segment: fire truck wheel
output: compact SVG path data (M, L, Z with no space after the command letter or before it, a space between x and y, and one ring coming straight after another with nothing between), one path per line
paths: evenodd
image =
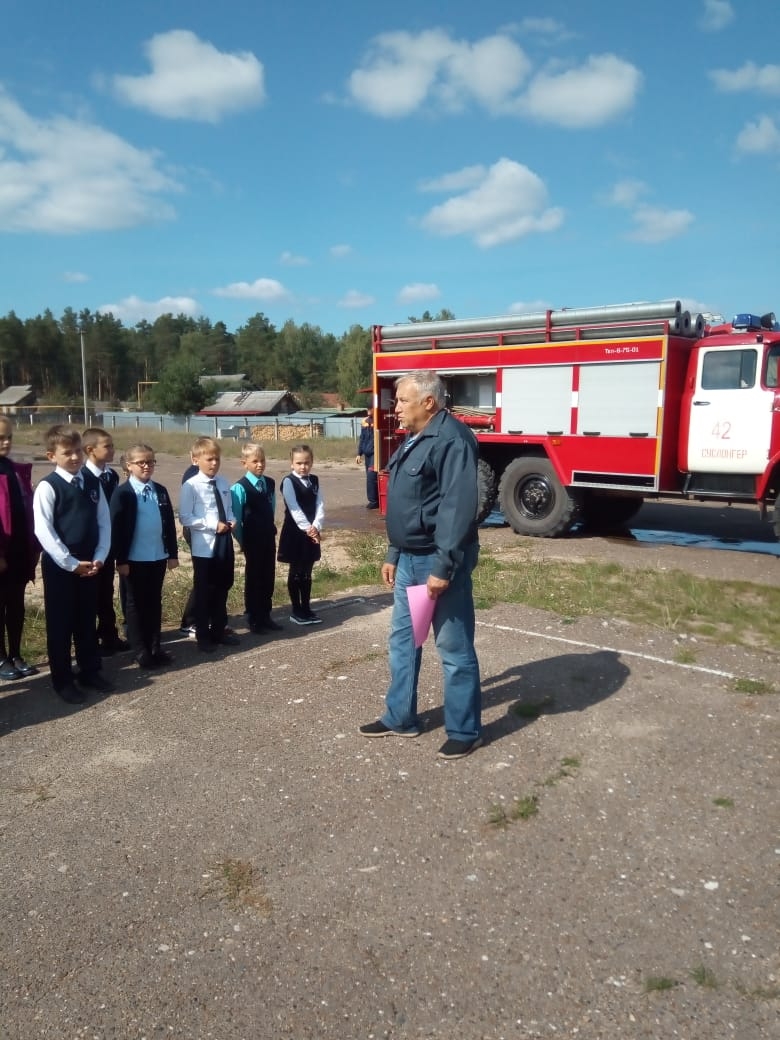
M585 528L592 531L605 530L613 530L624 526L633 518L643 505L643 498L639 496L615 496L593 492L587 492L583 501L582 520Z
M516 533L531 536L552 538L567 533L580 517L582 501L580 496L562 486L550 462L545 458L528 457L516 459L507 466L501 478L499 489L499 501L504 517Z
M481 523L493 511L497 496L497 480L495 470L483 458L478 461L478 511L477 522Z

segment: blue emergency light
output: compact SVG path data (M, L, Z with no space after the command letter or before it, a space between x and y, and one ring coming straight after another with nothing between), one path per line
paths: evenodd
M775 313L771 312L761 316L750 313L740 313L735 316L732 321L732 327L736 330L769 329L773 330L778 328Z

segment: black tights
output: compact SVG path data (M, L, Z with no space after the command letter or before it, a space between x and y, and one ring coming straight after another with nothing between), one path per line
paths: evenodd
M294 613L300 611L304 614L310 613L310 602L312 583L312 565L290 564L287 583L288 591Z
M25 616L25 592L26 582L11 581L7 582L0 580L0 650L3 660L6 656L6 637L7 639L7 658L12 659L21 657L21 642Z

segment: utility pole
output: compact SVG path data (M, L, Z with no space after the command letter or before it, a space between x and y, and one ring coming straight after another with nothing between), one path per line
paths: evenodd
M84 413L84 424L85 428L89 426L88 417L87 392L85 354L84 331L83 324L80 328L81 363L82 373L83 407Z

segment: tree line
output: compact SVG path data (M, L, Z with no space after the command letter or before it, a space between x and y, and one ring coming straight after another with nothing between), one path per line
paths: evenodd
M82 398L82 334L87 399L117 407L121 401L136 401L141 387L144 408L165 405L166 387L196 384L200 375L244 374L246 387L290 390L306 405L315 406L321 393L338 393L345 403L366 403L357 391L371 383L371 331L357 324L338 337L308 323L298 325L290 319L277 329L263 313L257 313L233 333L220 321L213 323L208 318L169 314L128 327L112 315L68 308L58 320L50 310L23 321L12 311L0 319L0 387L32 384L40 404L77 404Z

